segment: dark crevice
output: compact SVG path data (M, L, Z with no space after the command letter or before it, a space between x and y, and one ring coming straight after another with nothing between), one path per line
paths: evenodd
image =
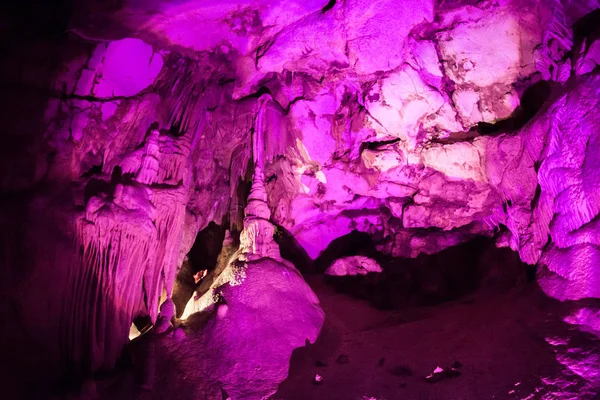
M87 171L82 174L81 178L89 178L93 176L93 175L97 175L102 173L102 165L94 165L87 170Z
M468 131L464 132L453 132L449 137L443 138L435 138L431 140L432 143L441 144L450 144L457 143L461 142L472 143L475 138L481 136L478 125Z
M236 202L237 206L235 209L231 209L230 224L231 233L241 232L243 225L243 220L245 215L244 211L247 204L247 200L251 190L252 178L254 171L254 165L250 161L247 165L245 174L243 178L239 178L238 183L236 186Z
M271 92L269 88L265 86L261 86L256 92L240 98L238 101L242 101L250 99L257 99L266 94L271 95Z
M216 265L218 256L221 250L225 236L226 226L224 225L219 225L211 221L207 226L197 234L195 241L187 256L193 273L196 273L201 270L213 270Z
M146 332L153 326L151 320L150 316L146 315L142 316L140 316L135 318L133 322L133 323L140 333L142 334Z
M59 94L53 90L49 92L54 94L53 98L59 98L62 100L81 100L88 101L92 103L102 103L113 102L123 100L127 101L128 100L138 99L141 98L152 91L152 87L140 91L138 94L131 96L113 96L105 98L101 98L90 95L66 94Z
M480 122L468 131L451 133L448 138L434 139L430 142L441 144L451 144L459 142L472 142L476 137L483 136L493 136L505 133L516 133L521 129L540 112L540 110L552 102L562 90L559 83L545 81L540 81L526 88L520 100L520 104L510 117L500 120L494 123Z
M353 231L348 234L335 239L331 242L325 250L323 250L314 262L315 268L317 272L324 272L336 259L344 257L358 255L362 249L372 246L372 239L370 235L366 233L357 231Z
M266 42L258 47L256 51L255 61L255 65L258 69L258 65L260 58L262 58L275 42L275 39L271 39Z
M151 189L159 189L157 190L166 189L174 189L181 188L183 185L183 180L179 180L176 184L158 183L154 183L149 185L144 185ZM129 182L132 183L134 182L132 178ZM171 178L166 178L169 179Z
M217 85L221 87L225 86L231 83L235 83L235 79L233 78L222 78L218 81Z
M482 135L492 135L501 133L514 132L520 129L531 120L551 97L555 84L547 81L539 81L526 89L521 98L520 105L510 117L499 121L495 123L480 122L477 127L478 132Z
M286 116L289 112L292 106L299 101L304 100L305 100L305 97L303 96L300 96L296 97L289 102L287 107L284 110L283 108L279 103L274 100L273 101L279 105L279 107L283 109L284 116L285 114Z
M322 13L326 13L326 12L331 10L336 5L337 1L335 0L330 0L321 10Z
M223 247L223 243L227 227L226 223L217 224L211 221L205 228L198 232L194 243L177 274L174 285L172 298L176 311L176 317L181 317L186 305L203 278L209 271L213 271L217 266L218 258Z
M538 184L533 198L530 205L532 211L533 210L537 207L541 194L541 186Z
M93 177L89 179L84 188L84 201L87 205L87 203L91 197L96 197L103 195L111 198L113 197L116 186L124 180L122 173L121 167L115 167L112 172L110 180L99 178Z
M526 277L528 283L532 283L536 281L535 280L537 272L537 266L535 265L523 263L524 268Z
M400 138L397 138L393 139L381 141L363 142L361 145L360 153L361 152L368 149L369 150L376 150L382 147L399 142L400 142Z

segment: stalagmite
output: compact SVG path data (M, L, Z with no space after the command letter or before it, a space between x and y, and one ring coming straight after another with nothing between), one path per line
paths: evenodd
M245 216L243 224L243 229L240 235L240 247L242 260L251 261L263 258L269 258L282 262L284 262L280 255L279 248L273 239L275 228L270 221L271 213L268 205L264 179L265 155L265 140L266 128L264 118L265 110L271 100L270 95L263 95L258 101L258 111L252 141L254 170L251 190L248 199L248 204L245 209Z

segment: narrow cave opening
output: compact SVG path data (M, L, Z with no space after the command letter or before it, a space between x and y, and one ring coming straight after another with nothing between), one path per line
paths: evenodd
M354 230L348 234L335 239L330 243L326 249L321 252L319 256L314 262L316 271L322 273L337 259L344 257L358 255L374 248L371 236L366 233Z
M227 228L227 224L217 224L211 221L205 228L199 231L192 247L177 274L173 290L172 299L176 309L176 317L181 317L187 303L206 274L216 268L219 255L221 252Z

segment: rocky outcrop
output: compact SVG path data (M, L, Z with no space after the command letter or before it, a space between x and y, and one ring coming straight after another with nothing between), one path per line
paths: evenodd
M378 273L383 271L382 269L376 261L367 257L361 256L352 256L350 257L340 258L327 268L325 272L326 275L335 276L347 276L366 275L369 273Z

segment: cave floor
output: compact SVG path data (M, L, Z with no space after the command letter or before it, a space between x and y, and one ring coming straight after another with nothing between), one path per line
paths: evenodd
M297 350L292 358L289 376L272 400L338 399L343 400L366 399L375 400L415 399L444 400L596 398L571 394L582 384L577 377L565 370L556 360L554 347L546 342L547 337L568 337L580 333L560 320L565 310L563 305L546 297L535 284L527 284L510 290L493 292L481 290L458 300L434 306L411 308L401 311L383 311L374 309L367 302L339 293L324 283L322 275L307 276L307 280L319 297L326 316L326 322L316 343ZM423 379L438 366L446 369L456 361L460 362L460 376L430 383ZM316 373L323 377L320 385L313 382Z

